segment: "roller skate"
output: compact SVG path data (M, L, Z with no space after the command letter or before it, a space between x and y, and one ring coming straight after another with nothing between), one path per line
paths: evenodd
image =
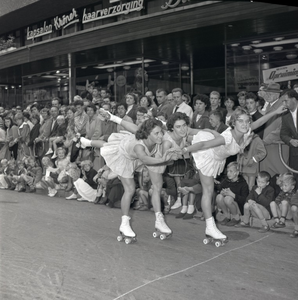
M156 212L155 230L157 230L153 232L153 236L154 238L158 238L158 237L162 240L163 240L170 237L172 234L172 232L165 222L164 217L164 215L160 212L158 212L157 214Z
M136 242L136 235L133 231L130 225L130 217L128 216L122 216L122 221L119 229L120 233L120 234L117 238L117 239L119 242L124 241L126 245L127 244L130 244Z
M206 237L203 241L204 244L206 245L210 243L214 243L216 247L224 246L228 241L228 238L217 228L213 217L212 217L206 220L206 228L205 233Z

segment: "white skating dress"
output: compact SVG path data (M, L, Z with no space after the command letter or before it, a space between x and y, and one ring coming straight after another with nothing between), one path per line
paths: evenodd
M225 139L225 144L217 147L197 151L192 153L197 169L201 171L203 175L212 177L216 177L223 171L225 164L226 158L233 155L237 154L241 149L232 135L231 128L227 128L221 135ZM214 139L214 135L212 133L205 131L199 131L193 138L192 144L194 144L202 141L206 141Z
M109 168L115 173L119 176L126 178L133 178L135 171L141 172L144 166L144 164L137 156L134 150L134 148L138 143L144 146L146 154L151 157L162 158L162 146L157 144L150 153L142 140L136 140L135 135L125 131L121 131L120 133L114 133L109 137L108 142L99 150L106 163ZM148 166L146 165L147 168L152 171L158 173L163 173L165 169L166 165Z

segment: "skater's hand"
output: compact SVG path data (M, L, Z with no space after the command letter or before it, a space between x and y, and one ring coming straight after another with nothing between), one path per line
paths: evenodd
M99 114L104 118L107 120L110 120L111 117L109 113L107 112L109 111L107 111L102 108L99 109Z
M172 160L176 160L180 158L181 158L181 151L173 148L168 149L163 155L163 158L165 162Z
M275 111L276 114L281 114L288 111L288 107L287 109L286 107L282 105L278 107Z
M235 194L229 189L231 188L227 188L222 190L222 194L225 196L232 196L230 197L235 198Z

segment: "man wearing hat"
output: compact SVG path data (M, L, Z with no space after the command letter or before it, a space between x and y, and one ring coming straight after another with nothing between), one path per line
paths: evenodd
M264 131L263 140L267 153L267 155L264 160L260 164L260 171L266 171L272 176L283 173L287 172L286 168L281 161L279 154L278 145L281 142L280 133L282 121L282 115L277 115L265 123L265 127ZM283 99L279 97L281 92L279 83L273 82L264 87L262 92L262 96L268 104L266 110L265 115L275 110L280 106L283 105ZM282 151L283 157L286 162L288 161L289 153L289 147L286 145L282 145Z
M282 125L280 133L281 140L288 145L290 150L289 153L289 166L298 172L298 119L297 121L298 115L297 116L298 108L298 94L293 88L285 93L283 98L285 107L287 107L289 111L288 113L282 116ZM296 181L298 185L298 174L294 173Z

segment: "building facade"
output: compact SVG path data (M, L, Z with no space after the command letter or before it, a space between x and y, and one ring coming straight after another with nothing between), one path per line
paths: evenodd
M181 87L187 94L206 93L216 89L223 95L236 95L240 90L257 91L261 82L278 81L284 87L289 87L298 82L296 74L298 46L297 22L298 8L294 6L248 1L206 1L184 0L106 0L99 1L83 0L27 0L24 5L9 9L0 18L0 103L5 106L20 105L25 106L33 102L48 103L53 96L59 96L64 104L71 102L74 96L85 90L86 84L93 82L99 86L110 89L116 100L120 101L127 92L134 91L143 94L148 90L163 88L170 91L173 87Z

